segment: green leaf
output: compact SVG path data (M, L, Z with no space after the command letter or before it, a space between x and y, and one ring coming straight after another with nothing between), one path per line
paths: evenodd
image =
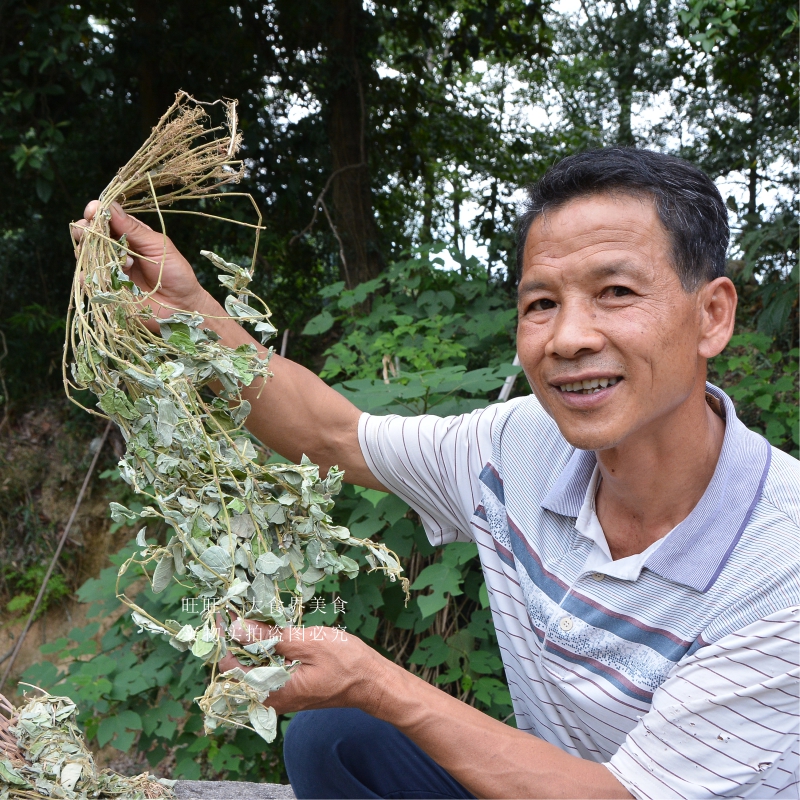
M141 416L137 410L131 405L125 393L120 390L109 388L99 399L98 406L107 414L112 417L121 417L127 420L132 420L137 419Z
M241 514L245 512L247 507L240 499L236 498L227 503L227 508L235 512L236 513Z
M473 685L473 690L475 698L486 706L490 706L495 704L510 707L511 703L510 693L506 685L494 677L482 676L475 681Z
M191 649L191 653L198 658L204 659L217 647L216 642L212 641L206 641L199 636L192 645Z
M339 281L324 287L320 290L319 295L324 298L335 297L341 294L346 285L344 281Z
M221 575L225 575L232 567L232 562L229 553L224 549L217 545L213 545L203 552L200 557L201 562L210 569Z
M172 578L174 571L174 561L172 556L164 556L159 561L154 572L152 580L152 591L157 594L163 591L169 584Z
M302 331L302 335L319 335L328 331L333 325L335 321L334 317L327 311L323 311L308 322Z
M101 747L115 739L114 746L124 752L129 749L135 737L134 731L142 730L142 721L140 716L132 710L127 709L121 711L113 717L107 717L100 722L97 735L98 743Z
M113 673L117 666L117 662L112 658L105 654L101 654L88 661L81 662L80 671L84 674L98 677L103 676L107 676Z
M10 761L4 758L0 758L0 778L7 783L32 788L28 781L13 767Z
M67 647L69 643L68 639L64 637L62 637L52 642L41 645L39 649L42 654L51 654L59 652Z
M244 677L244 681L258 691L267 693L279 689L289 680L290 674L284 667L256 667L248 672Z
M753 399L753 403L764 410L768 410L772 403L773 398L771 394L764 394Z
M257 733L268 743L274 741L277 731L277 718L276 713L273 708L266 708L262 705L258 704L251 704L248 713L249 719L251 724Z
M496 654L485 651L476 651L470 654L469 663L470 669L477 673L488 674L492 674L502 669L502 661Z
M163 338L171 345L181 351L190 355L197 355L197 348L192 338L190 327L186 323L178 322L171 322L169 323L161 322L160 327Z
M770 420L767 425L765 433L766 437L770 443L776 446L781 446L786 435L786 426L777 420Z
M53 188L53 183L42 176L39 176L36 181L36 192L39 198L43 203L47 203L52 196Z
M479 589L479 600L483 609L489 608L490 604L487 586L484 582Z
M459 570L447 564L439 562L425 568L411 586L411 590L420 590L432 586L432 590L428 595L417 596L417 602L424 617L430 616L445 607L449 595L457 596L462 594L461 585L463 579Z
M409 659L409 664L416 664L425 667L435 667L445 663L450 653L450 649L441 636L435 635L426 638L421 641Z

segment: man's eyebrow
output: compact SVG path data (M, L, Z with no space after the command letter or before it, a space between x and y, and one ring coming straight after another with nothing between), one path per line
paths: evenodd
M639 275L641 272L641 266L625 259L607 264L603 264L590 269L587 273L594 278L601 278L612 277L619 274L624 275Z
M543 289L547 289L549 285L543 281L527 281L519 283L518 287L518 295L541 290Z
M625 259L617 262L606 263L587 269L584 275L591 279L601 279L621 275L635 276L641 274L641 266ZM521 281L518 287L518 295L521 295L551 288L551 283L546 281L537 280Z

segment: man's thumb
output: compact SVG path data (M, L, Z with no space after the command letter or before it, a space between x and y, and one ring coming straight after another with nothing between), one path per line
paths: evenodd
M118 202L113 202L110 208L111 214L110 226L113 234L118 237L126 233L129 238L136 237L137 233L153 234L154 232L150 227L136 218L127 214ZM98 211L99 205L99 200L94 200L88 203L84 211L84 218L87 220L92 220Z
M135 239L139 235L143 234L149 237L155 233L152 228L136 218L127 214L119 203L115 202L110 206L111 214L111 228L115 236L119 237L124 234L127 234L129 239Z

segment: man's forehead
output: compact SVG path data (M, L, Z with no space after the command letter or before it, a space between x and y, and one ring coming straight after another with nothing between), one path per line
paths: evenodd
M526 247L559 244L574 239L579 242L605 238L627 240L633 237L651 237L657 234L666 237L666 232L658 216L654 203L648 198L631 195L600 194L576 198L553 209L546 209L531 225L526 242Z
M533 222L526 238L523 261L523 282L528 271L539 272L568 265L591 270L601 277L641 268L655 259L669 261L671 248L669 238L659 219L653 204L646 199L629 196L598 195L577 199L545 213Z

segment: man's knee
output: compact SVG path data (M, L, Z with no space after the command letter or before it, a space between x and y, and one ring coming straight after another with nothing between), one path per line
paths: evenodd
M295 766L307 769L310 763L329 767L332 760L338 760L341 752L355 754L363 744L369 745L371 737L366 729L378 722L364 712L350 708L331 708L299 712L292 720L284 737L284 758L290 777Z
M297 713L291 721L287 729L284 739L284 757L287 769L291 773L293 766L302 763L308 764L308 754L318 756L331 752L336 728L335 712L339 709L322 709Z
M284 760L288 776L298 797L337 797L360 796L360 778L353 774L353 767L365 760L372 736L364 728L377 721L357 709L337 708L300 712L292 719L284 737Z

